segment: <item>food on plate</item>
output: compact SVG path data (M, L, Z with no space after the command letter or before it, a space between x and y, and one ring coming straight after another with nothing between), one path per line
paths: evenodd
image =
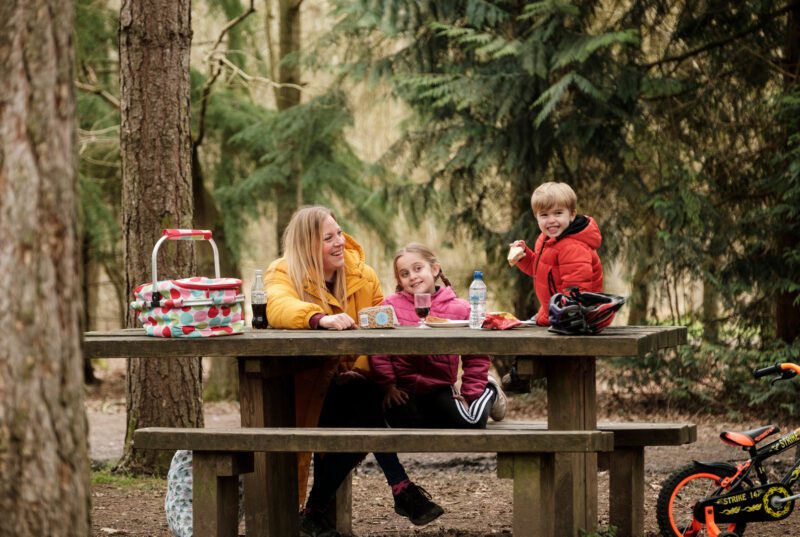
M426 318L426 323L446 323L450 322L450 320L445 318L441 318L433 316L429 316L427 317Z
M511 266L515 265L524 255L524 248L520 246L515 245L510 248L508 256L508 261Z

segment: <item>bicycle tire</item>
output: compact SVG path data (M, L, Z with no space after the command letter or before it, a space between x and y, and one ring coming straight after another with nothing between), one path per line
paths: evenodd
M711 468L692 463L673 472L665 481L658 496L656 506L656 515L661 537L684 537L690 535L694 537L704 537L708 535L704 524L696 531L685 532L688 527L694 519L692 511L694 504L717 490L722 479L733 474L720 468ZM740 524L730 524L726 527L720 529L743 537L746 524ZM676 502L679 498L682 500L679 507ZM699 480L709 481L702 485ZM699 490L694 490L697 485L701 485ZM681 492L687 497L680 497Z

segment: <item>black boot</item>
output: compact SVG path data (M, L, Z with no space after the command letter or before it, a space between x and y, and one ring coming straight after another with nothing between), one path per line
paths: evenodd
M300 514L299 531L300 537L339 537L341 536L325 517L323 512L314 510L305 510Z
M402 491L394 496L395 508L396 513L406 517L415 525L424 525L431 522L443 514L443 509L431 500L431 495L423 488L411 483Z

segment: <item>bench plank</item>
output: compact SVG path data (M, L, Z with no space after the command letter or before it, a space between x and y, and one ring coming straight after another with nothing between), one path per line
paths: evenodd
M482 452L532 453L537 452L563 452L567 453L609 451L613 450L613 434L596 431L469 430L447 429L372 429L368 428L348 429L320 428L229 428L197 429L153 427L135 430L133 443L137 449L186 449L198 451L289 452Z
M555 537L555 474L554 453L579 453L613 450L613 433L597 431L500 430L402 429L260 428L184 429L180 428L145 428L134 431L134 444L137 449L192 449L198 462L194 495L196 508L194 514L197 537L231 536L236 504L234 478L226 476L232 472L218 462L221 458L263 452L273 454L309 451L322 452L496 452L500 459L508 460L514 474L513 533L520 537ZM297 510L287 507L272 513L272 518ZM337 520L337 527L349 529L349 519ZM350 509L347 500L337 507L337 512ZM296 517L283 516L292 520L289 526L296 527Z
M614 433L614 442L615 448L621 447L648 446L667 446L682 445L695 442L697 438L697 430L695 425L682 423L603 422L598 422L597 430ZM504 421L502 422L490 422L486 427L491 430L547 430L547 424L543 421Z

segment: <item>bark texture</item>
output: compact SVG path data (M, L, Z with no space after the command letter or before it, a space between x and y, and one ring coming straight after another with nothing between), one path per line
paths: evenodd
M80 244L78 240L73 78L73 2L69 0L2 0L0 8L0 232L0 438L0 536L89 536L90 499L86 416L83 401L83 364L80 327L82 311Z
M299 62L296 56L300 50L301 28L301 17L300 8L303 0L279 0L279 54L278 77L279 86L275 90L276 103L279 111L283 111L301 103L301 93L298 87L301 83L301 72ZM291 178L287 185L276 185L275 192L277 202L276 236L276 244L280 245L285 229L294 213L303 203L302 187L300 178L302 173L301 164L293 159Z
M150 259L153 247L164 228L191 228L193 215L191 157L189 60L192 33L189 0L124 0L121 5L120 20L121 152L123 183L123 217L125 284L127 290L152 279ZM201 375L201 365L198 356L171 360L148 360L133 358L129 360L126 391L128 421L124 454L117 468L129 471L165 474L172 453L167 452L134 450L131 444L135 428L154 426L203 427ZM159 252L158 275L159 280L193 276L195 267L193 243L178 241L165 244ZM135 318L129 309L126 314L126 327L138 326Z
M778 338L788 343L796 341L800 335L800 292L794 291L787 291L778 294L776 298L776 334ZM800 79L800 4L795 4L789 14L787 24L787 42L785 50L785 83L788 90L796 88ZM778 251L784 256L800 249L800 237L787 232L779 233L778 242ZM792 124L787 126L787 140L798 131L798 125ZM787 223L787 228L791 228L797 225L797 216L793 216L793 221Z

